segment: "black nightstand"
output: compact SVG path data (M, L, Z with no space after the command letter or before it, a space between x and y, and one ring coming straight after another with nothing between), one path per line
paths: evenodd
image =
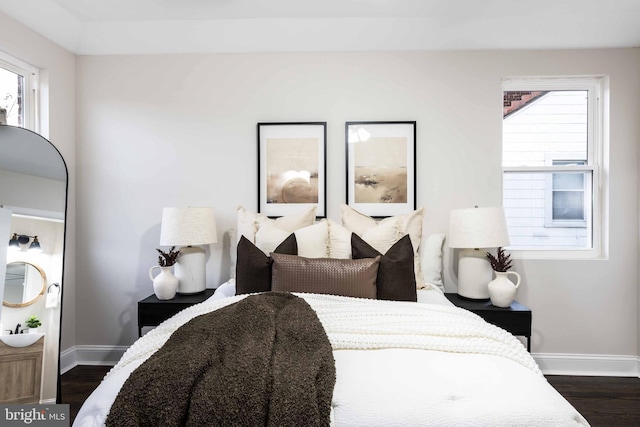
M142 336L142 328L146 326L157 326L165 320L182 310L193 305L204 301L214 293L216 289L206 289L205 291L197 294L177 294L172 300L159 300L154 294L138 302L138 326L139 336Z
M530 309L516 301L513 302L509 308L505 308L497 307L491 304L490 300L477 300L465 298L460 296L456 293L446 293L445 295L454 305L468 310L478 315L488 322L500 327L514 335L527 337L527 351L531 350L530 343L532 331L532 313Z

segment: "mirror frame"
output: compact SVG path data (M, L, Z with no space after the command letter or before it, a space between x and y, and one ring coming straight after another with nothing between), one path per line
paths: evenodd
M43 269L37 265L30 262L24 261L14 261L6 264L8 265L15 264L25 264L33 267L39 272L42 279L42 287L39 293L35 297L28 301L20 303L13 303L5 301L3 296L2 304L5 306L17 308L24 307L34 304L37 301L43 296L47 287L47 280L46 275Z
M2 124L0 127L20 129L23 131L29 132L38 137L43 141L49 144L56 152L62 162L66 176L65 188L64 211L63 215L64 223L62 250L62 261L59 292L60 304L60 315L58 320L59 324L58 343L58 356L56 361L57 367L56 390L56 404L62 404L61 377L61 368L60 364L62 337L62 323L64 308L64 297L66 257L68 223L69 181L69 170L64 157L59 150L49 139L34 131L26 128Z

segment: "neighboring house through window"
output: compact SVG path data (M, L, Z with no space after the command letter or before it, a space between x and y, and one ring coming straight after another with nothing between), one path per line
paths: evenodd
M603 137L602 78L516 78L503 80L503 203L507 217L511 244L510 248L532 257L598 257L602 255L602 197Z
M31 66L15 58L0 52L0 108L5 109L7 117L7 124L15 126L22 127L37 131L37 98L36 93L38 78L38 70Z

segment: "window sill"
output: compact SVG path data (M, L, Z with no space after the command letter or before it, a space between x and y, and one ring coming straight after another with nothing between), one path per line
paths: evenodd
M531 260L608 260L608 256L601 251L594 249L586 249L582 250L576 249L569 249L565 250L561 249L515 249L507 247L512 259Z

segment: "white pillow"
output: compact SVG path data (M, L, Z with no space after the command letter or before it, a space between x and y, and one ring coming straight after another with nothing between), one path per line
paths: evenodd
M428 236L423 240L421 247L421 263L424 280L424 288L428 288L430 285L438 287L441 291L445 292L442 276L442 271L443 243L445 239L445 234L436 233Z
M233 228L228 231L229 235L230 259L230 279L235 279L236 274L237 256L237 248L238 238L236 237L238 233L236 229Z
M364 240L381 253L385 254L387 250L401 238L405 235L409 233L414 252L414 267L416 278L416 284L418 288L424 287L424 281L419 251L422 240L422 232L424 213L424 208L409 213L385 218L381 220L377 220L359 212L347 205L341 205L341 217L342 225L349 230L357 234Z
M291 233L300 228L314 224L316 216L317 204L308 208L304 211L298 214L294 214L280 217L275 219L268 218L266 215L249 211L242 207L238 207L237 212L237 243L243 234L250 242L255 243L255 234L263 224L272 224L283 230L287 231Z
M337 222L330 219L327 220L328 226L329 250L328 257L338 259L352 259L351 236L352 232L341 225Z
M299 229L294 232L298 247L298 255L307 258L321 258L350 259L352 254L351 243L351 236L352 232L348 230L335 221L323 219L315 224L305 227ZM291 234L271 224L263 224L256 233L255 238L255 245L267 255L271 252L283 241ZM379 245L374 238L371 239Z
M235 278L236 268L237 248L237 244L243 235L251 242L256 244L256 233L264 226L274 226L287 233L285 238L297 229L312 225L315 221L317 207L315 205L298 214L294 214L281 217L274 219L269 218L265 215L247 210L241 206L237 208L237 228L234 233L230 233L230 258L231 262L230 273L230 278Z
M307 258L325 258L329 257L329 233L327 220L322 220L317 223L310 226L304 227L299 229L294 232L295 233L298 249L298 255Z
M274 224L266 223L267 224L262 224L255 234L255 238L254 243L257 248L267 255L274 251L280 243L281 243L292 233L275 226Z
M295 230L295 234L298 248L298 255L308 258L326 258L329 256L328 249L329 245L328 238L328 225L326 220L322 220L315 224ZM283 230L272 224L263 224L256 233L255 238L255 245L267 255L274 251L280 243L286 239L292 232Z

